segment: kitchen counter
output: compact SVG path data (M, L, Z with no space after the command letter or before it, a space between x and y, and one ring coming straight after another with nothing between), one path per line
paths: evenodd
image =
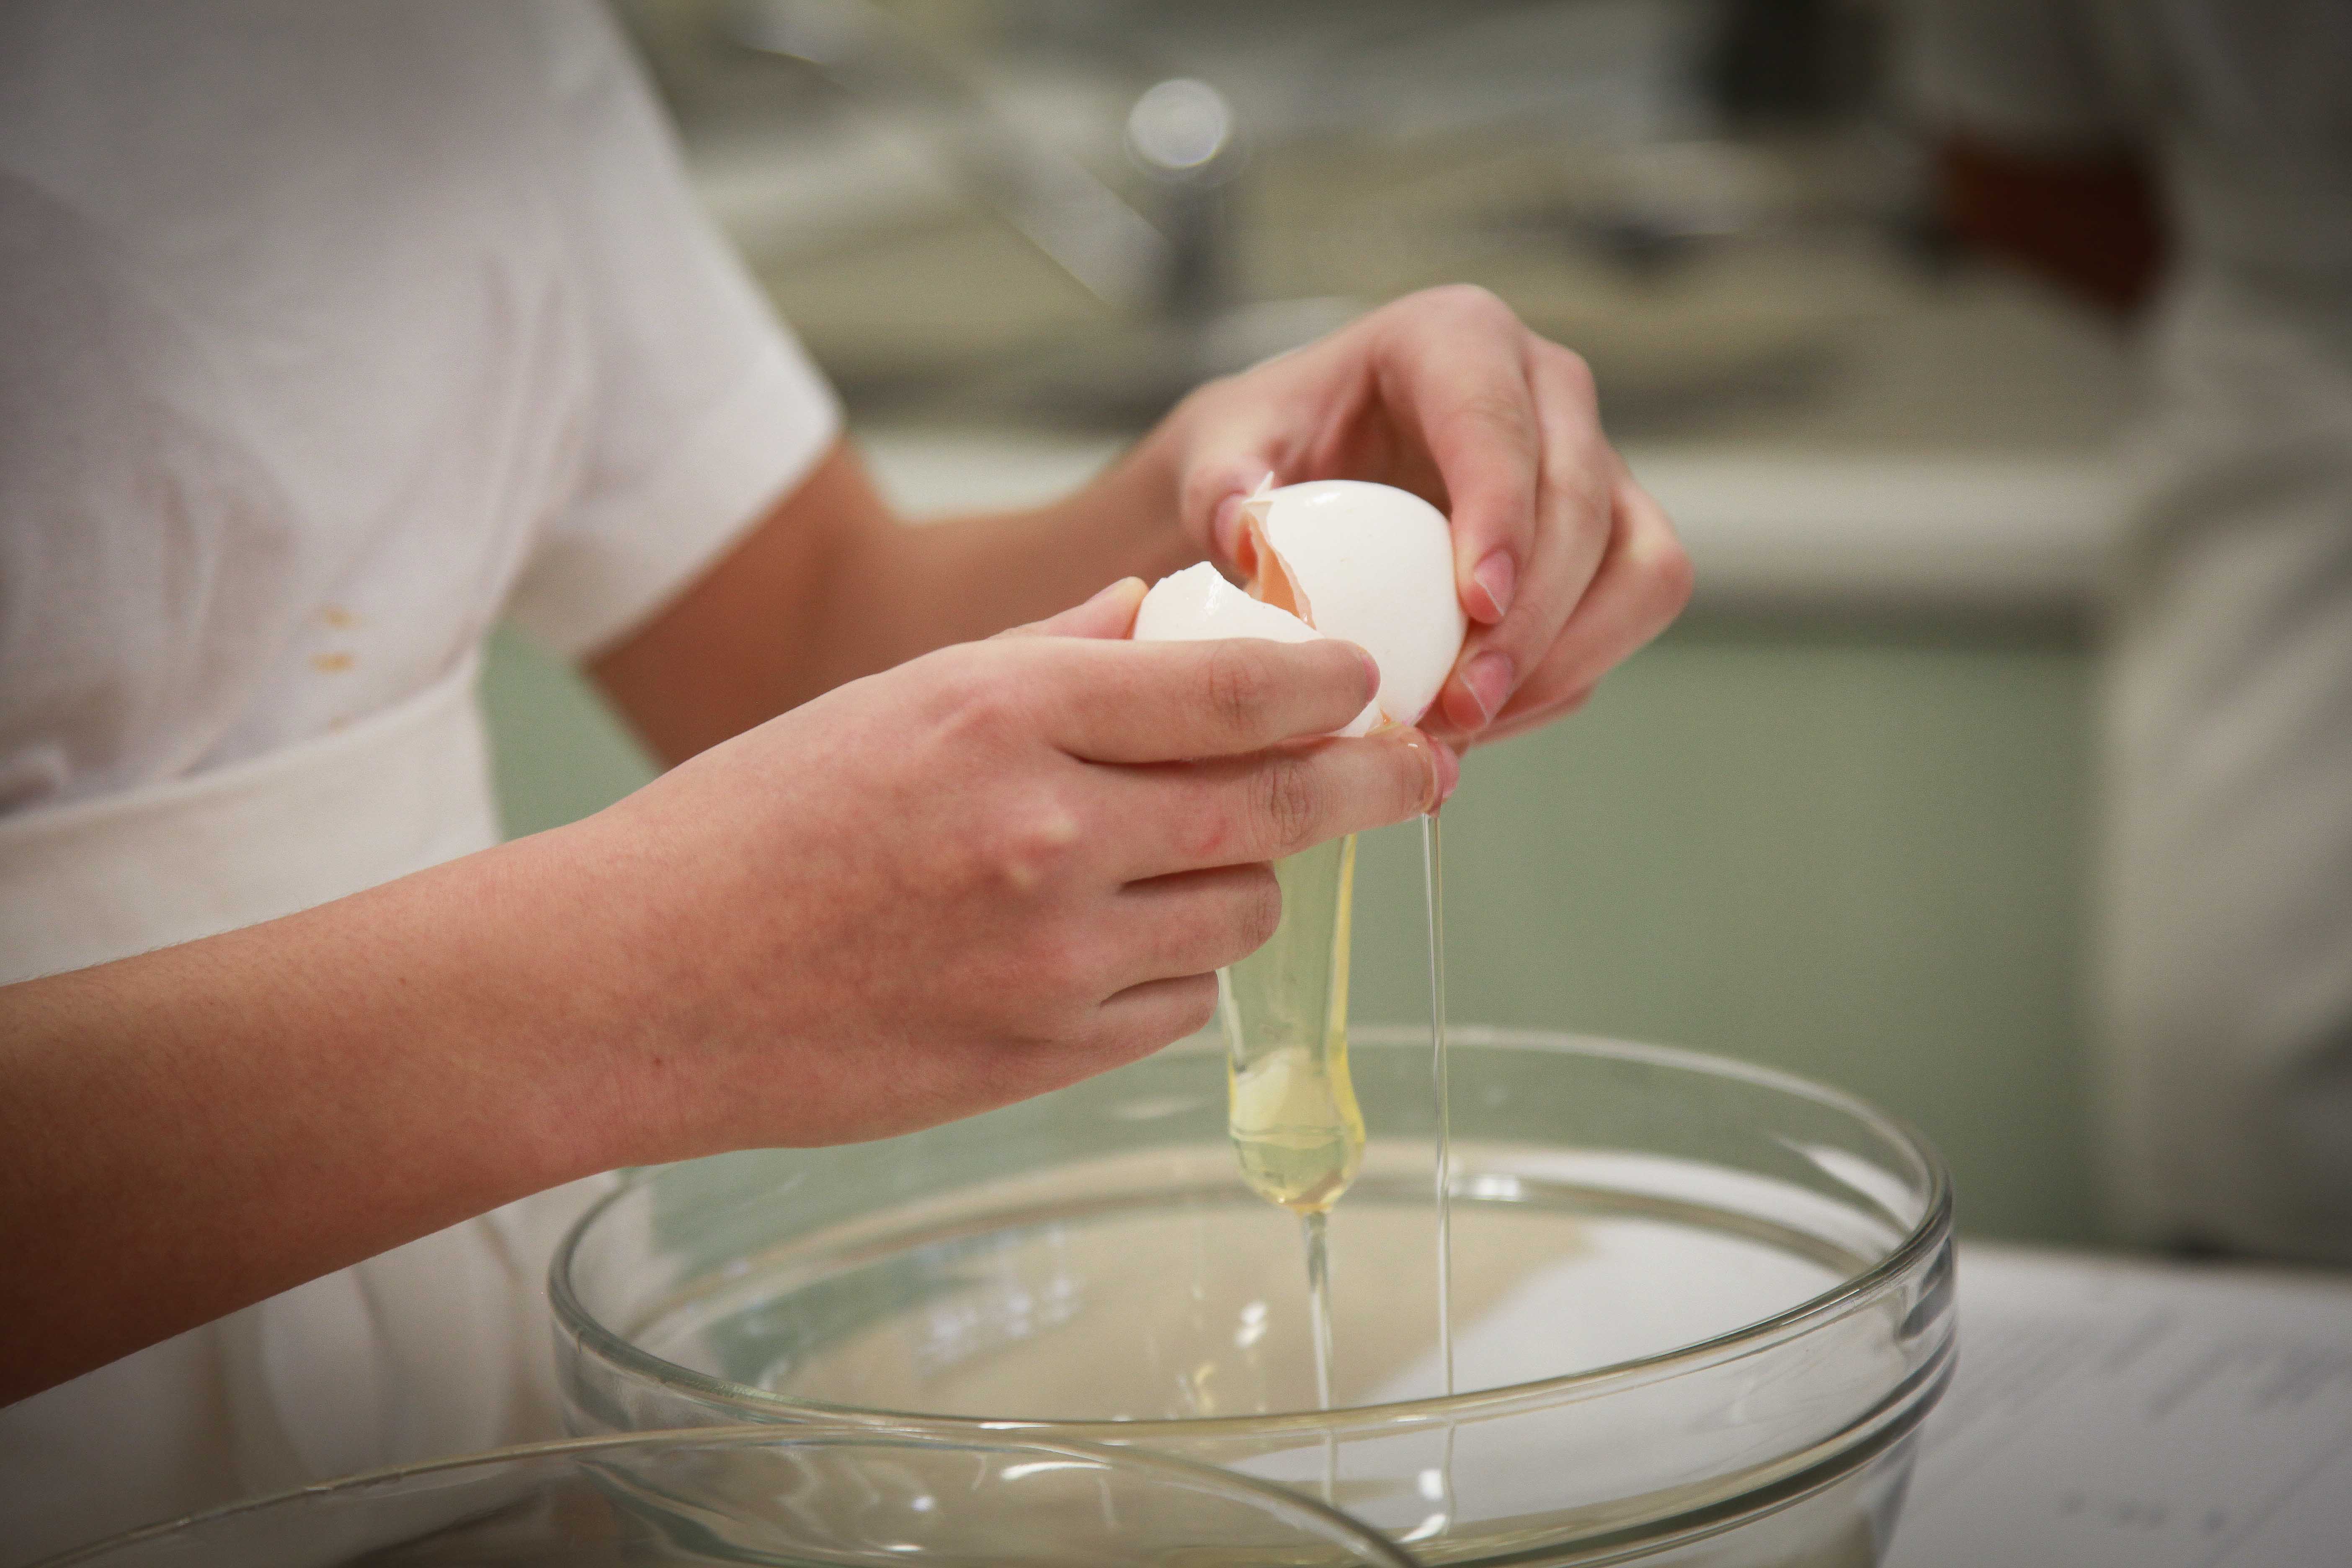
M2070 1568L2303 1568L2345 1561L2352 1549L2352 1274L2249 1267L2156 1264L2010 1247L1963 1246L1958 1272L1961 1353L1953 1386L1929 1420L1886 1568L1977 1568L1990 1563L2065 1564Z
M2086 609L2095 596L2124 492L2116 462L2093 454L1944 451L1911 455L1683 444L1633 448L1628 455L1634 470L1674 517L1696 567L1696 609L1701 612L1764 613L2069 615ZM887 427L859 432L883 488L899 505L919 512L1023 504L1060 495L1113 459L1124 443L1115 438L1031 433L998 435Z

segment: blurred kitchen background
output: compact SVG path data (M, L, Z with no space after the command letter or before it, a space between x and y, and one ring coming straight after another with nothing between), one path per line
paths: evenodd
M1304 341L1370 304L1439 281L1479 282L1594 364L1609 429L1683 529L1699 573L1692 610L1567 723L1474 754L1444 821L1453 1016L1694 1045L1843 1085L1925 1128L1955 1166L1969 1233L2075 1243L2102 1240L2087 1142L2084 995L2095 588L2116 487L2110 446L2130 412L2135 365L2119 329L2021 276L1966 255L1937 225L1926 149L1905 119L1881 9L1863 0L634 0L622 7L678 119L698 188L835 383L887 488L922 511L1046 497L1092 472L1194 381ZM568 668L504 633L486 678L509 828L525 834L593 810L650 776L650 764ZM1419 837L1405 828L1370 843L1359 893L1355 1016L1366 1021L1425 1016Z

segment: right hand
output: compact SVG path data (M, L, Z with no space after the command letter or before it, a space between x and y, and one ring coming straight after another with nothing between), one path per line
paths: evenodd
M622 1142L648 1162L751 1145L803 1145L884 1137L1032 1096L1143 1055L1204 1025L1215 1009L1215 971L1257 948L1276 929L1281 900L1268 862L1339 835L1402 820L1435 806L1456 777L1453 755L1411 729L1355 740L1318 739L1360 711L1376 683L1362 652L1340 641L1136 643L1124 640L1142 588L1131 579L1049 622L932 654L838 689L691 760L606 812L549 837L587 868L592 890L575 957L582 1016L614 1052L612 1112L633 1120Z

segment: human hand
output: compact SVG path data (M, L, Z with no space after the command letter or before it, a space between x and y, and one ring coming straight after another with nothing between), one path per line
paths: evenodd
M1181 521L1195 546L1233 565L1242 532L1240 501L1271 471L1278 485L1334 477L1376 480L1414 491L1447 512L1453 524L1456 589L1473 628L1424 727L1455 747L1501 738L1576 709L1606 671L1664 629L1689 598L1691 567L1664 512L1636 483L1601 432L1591 375L1580 357L1530 332L1500 300L1484 290L1459 285L1402 298L1314 344L1195 392L1153 437L1172 446Z
M574 826L568 852L597 866L609 962L583 982L621 990L614 1009L632 1015L614 1070L632 1089L622 1113L642 1124L635 1158L666 1159L742 1145L824 1143L882 1137L1034 1095L1149 1052L1205 1024L1215 1008L1214 970L1250 952L1274 931L1281 900L1268 862L1330 837L1408 818L1433 806L1453 782L1452 757L1410 729L1355 741L1317 739L1359 711L1376 683L1366 656L1340 641L1137 644L1124 640L1143 587L1130 579L1049 622L936 653L839 689L689 761L610 810Z

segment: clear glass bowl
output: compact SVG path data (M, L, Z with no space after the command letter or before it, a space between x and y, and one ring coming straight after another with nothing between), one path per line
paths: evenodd
M1361 1177L1331 1215L1336 1409L1317 1410L1298 1220L1244 1190L1226 1139L1222 1047L1205 1037L1041 1100L897 1140L831 1150L758 1152L642 1173L583 1219L557 1257L551 1281L569 1417L583 1432L848 1416L964 1435L996 1430L1145 1447L1319 1494L1436 1563L1874 1563L1886 1546L1918 1426L1948 1382L1955 1353L1948 1177L1919 1137L1850 1097L1780 1074L1693 1053L1554 1035L1458 1029L1453 1052L1454 1394L1444 1393L1437 1346L1431 1072L1424 1031L1363 1029L1353 1043L1355 1083L1373 1134Z
M629 1436L542 1445L383 1471L231 1507L140 1531L53 1560L48 1568L674 1568L708 1564L877 1565L913 1563L951 1568L1202 1568L1208 1564L1300 1564L1413 1568L1413 1559L1370 1530L1313 1501L1256 1480L1138 1450L997 1436L897 1432L837 1422L783 1430L769 1426Z

